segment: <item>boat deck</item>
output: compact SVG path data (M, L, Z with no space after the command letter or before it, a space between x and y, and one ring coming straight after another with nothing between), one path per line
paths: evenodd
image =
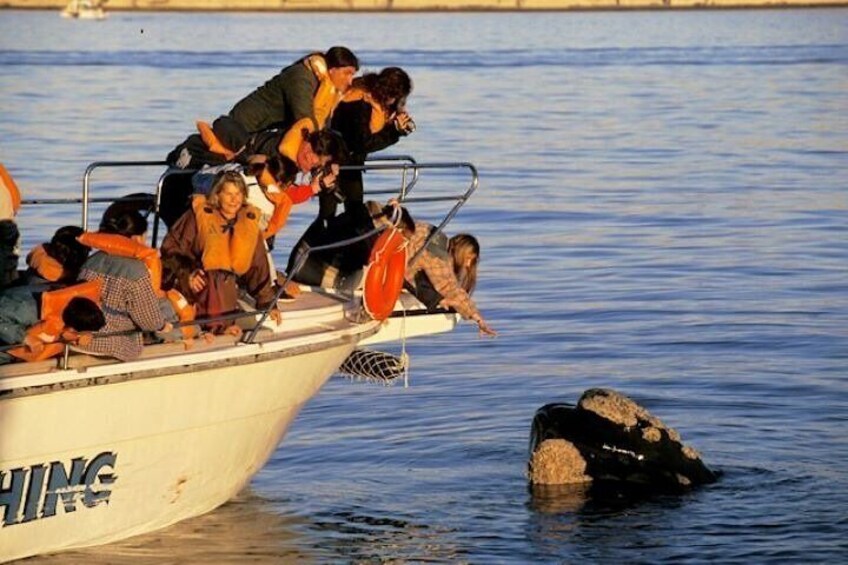
M355 323L348 320L346 314L349 305L341 297L319 292L303 292L296 299L280 301L279 308L283 316L283 322L279 327L269 318L254 338L256 343L287 340L351 327ZM197 337L188 344L181 341L146 345L138 360L162 359L189 353L212 352L236 347L242 338L229 335L216 335L209 341ZM13 363L0 366L0 382L7 378L48 373L62 370L63 359L60 357L42 361L27 363ZM81 372L90 367L119 364L123 362L113 358L88 354L71 346L67 368ZM245 329L250 329L256 320L252 317L244 317L237 322Z

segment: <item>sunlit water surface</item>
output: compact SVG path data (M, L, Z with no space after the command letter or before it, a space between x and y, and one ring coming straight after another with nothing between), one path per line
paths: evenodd
M610 562L708 560L748 562L844 560L848 535L848 190L848 9L776 11L417 15L112 14L106 22L68 22L54 13L0 12L0 157L29 198L78 195L82 170L93 160L159 160L202 119L211 120L284 65L306 52L344 43L358 51L368 69L401 64L416 82L410 105L419 130L392 150L426 161L471 161L480 169L481 187L449 229L475 233L484 244L478 302L501 336L481 341L472 327L406 344L413 358L410 386L381 387L334 378L298 417L278 452L238 498L215 512L155 533L101 548L31 560L35 563L160 563L265 561ZM626 393L673 426L724 476L719 483L686 496L611 503L592 499L578 490L544 498L529 493L524 476L529 425L536 407L555 400L573 401L589 387L611 387ZM27 209L20 218L28 248L79 217L77 208ZM99 182L117 194L150 189L159 169L116 183L107 173ZM316 210L309 204L289 226L279 248L288 248ZM466 187L466 183L423 178L418 191ZM437 210L421 207L418 215L435 219Z

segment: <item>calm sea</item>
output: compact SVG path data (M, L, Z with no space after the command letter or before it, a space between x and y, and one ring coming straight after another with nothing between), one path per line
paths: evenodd
M344 43L359 52L368 70L396 64L407 68L416 83L410 106L419 129L393 149L422 161L470 161L480 169L481 187L448 230L474 232L484 244L478 302L501 336L483 341L468 324L447 335L408 341L412 370L409 386L383 387L336 378L303 410L275 456L237 499L211 514L120 544L30 561L36 563L409 562L837 562L848 557L848 54L848 9L774 11L499 14L113 14L104 22L67 21L56 12L0 11L0 157L28 197L77 196L83 169L92 160L159 160L202 119L211 120L285 65L306 52ZM723 475L721 482L688 495L609 503L576 491L544 499L532 496L524 478L530 422L537 407L552 401L574 401L589 387L611 387L629 395L671 425ZM78 222L78 209L56 207L23 212L27 246L44 240L60 224ZM115 194L151 188L156 170L110 185ZM280 247L290 246L316 210L307 204L288 228ZM419 194L468 184L434 175L419 182ZM418 213L436 219L430 206Z

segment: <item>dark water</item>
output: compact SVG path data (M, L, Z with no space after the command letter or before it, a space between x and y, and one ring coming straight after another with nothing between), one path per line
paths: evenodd
M159 159L190 132L196 119L211 119L301 53L341 43L356 49L370 69L399 64L408 68L416 84L410 107L420 128L394 151L413 154L421 161L472 161L481 170L481 188L451 227L477 234L484 245L478 302L501 336L481 341L471 327L406 344L413 361L410 387L382 387L334 379L302 412L279 450L239 499L206 516L120 544L57 556L48 562L476 562L839 561L848 555L848 188L848 9L823 10L553 14L291 15L112 14L107 22L68 22L54 13L0 12L0 156L28 197L78 194L82 169L94 159ZM554 400L574 401L588 387L620 389L677 429L724 475L719 483L686 496L603 501L576 490L543 497L529 493L524 475L530 421L536 408ZM42 239L61 223L76 222L77 210L25 211L28 245ZM315 209L307 205L286 232L283 247L292 243ZM421 193L450 183L437 175L420 183ZM149 188L150 178L137 178L138 188Z

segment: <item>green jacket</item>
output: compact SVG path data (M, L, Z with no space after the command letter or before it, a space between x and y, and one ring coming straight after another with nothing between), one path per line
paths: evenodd
M298 120L307 117L313 117L313 100L320 81L301 59L283 70L236 104L229 112L229 116L241 124L251 133L271 127L277 127L286 131Z

